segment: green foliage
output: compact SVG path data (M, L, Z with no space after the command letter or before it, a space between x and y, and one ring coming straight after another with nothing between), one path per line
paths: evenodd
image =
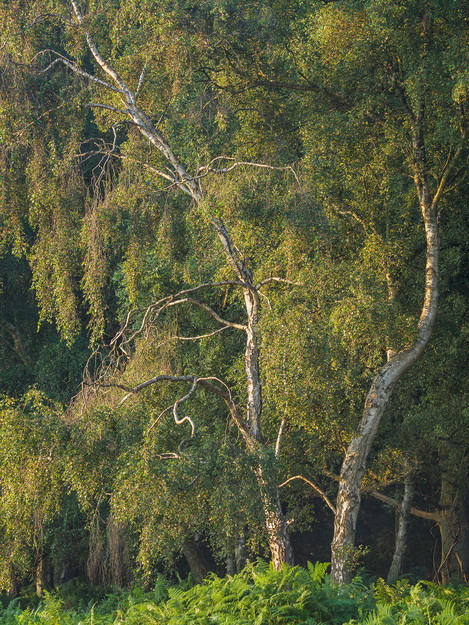
M352 620L350 624L359 625L406 625L412 623L418 625L447 625L451 624L460 625L467 623L469 618L469 610L467 605L468 597L467 588L463 587L455 588L438 586L428 582L421 582L412 587L406 580L398 582L392 587L387 586L382 580L378 580L375 592L377 604L377 609L365 619Z
M2 487L0 502L0 522L2 530L0 545L1 559L0 586L9 591L14 575L22 579L41 558L47 541L47 530L59 511L64 490L62 456L63 442L66 435L60 407L51 403L38 391L31 391L18 401L3 397L0 406L0 449L0 476Z
M84 605L69 595L67 600L62 590L55 594L47 594L39 607L21 612L17 603L12 601L0 615L0 624L5 625L21 624L28 625L45 622L57 625L99 624L108 625L120 623L151 624L218 623L278 625L285 623L316 625L338 625L346 622L361 609L367 613L374 605L371 593L358 580L348 587L339 589L330 585L326 572L327 564L308 565L308 570L284 566L281 571L275 571L261 560L255 565L250 565L239 575L222 579L214 577L200 585L187 589L184 582L176 586L169 586L163 578L159 578L152 592L144 592L137 588L130 592L111 593L102 600Z
M250 565L240 574L222 579L214 577L197 586L188 589L185 582L171 586L163 577L159 577L153 589L145 592L138 587L130 591L113 591L102 597L87 597L87 588L75 585L64 587L51 594L47 593L39 606L22 610L18 600L11 601L0 613L0 625L30 625L44 623L55 625L117 625L122 622L138 625L146 624L179 625L194 623L201 625L214 623L244 625L283 625L287 623L302 625L437 625L462 625L469 621L468 590L464 587L441 587L425 581L413 586L404 580L389 587L380 579L374 590L366 588L357 578L352 584L339 588L330 585L326 570L328 565L308 563L307 569L283 566L281 571L275 571L263 562Z

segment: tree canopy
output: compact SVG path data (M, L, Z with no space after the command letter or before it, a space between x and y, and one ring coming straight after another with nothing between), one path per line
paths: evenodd
M464 0L306 0L204 1L169 0L12 0L0 3L0 285L1 421L6 436L0 479L1 551L9 554L0 576L4 588L15 588L33 575L38 589L78 573L95 582L125 584L140 574L148 581L160 565L172 566L182 552L197 578L216 567L232 571L260 553L277 567L318 554L331 561L334 582L348 582L359 561L385 576L395 547L367 530L367 509L391 527L397 510L399 525L419 534L429 521L438 524L441 557L430 572L431 539L422 542L420 557L410 551L398 569L420 566L445 582L468 573L467 527L467 340L468 276L467 98L469 86L468 3ZM14 528L24 506L33 506L41 521L27 516ZM25 476L23 488L10 486L18 470ZM67 550L76 539L82 547L76 559Z

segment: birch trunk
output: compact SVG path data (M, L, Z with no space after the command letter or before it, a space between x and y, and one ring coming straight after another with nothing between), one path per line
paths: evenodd
M254 285L252 272L247 266L232 243L229 235L221 219L213 217L212 223L230 265L236 276L243 284L245 307L247 318L246 332L245 365L248 395L245 420L236 418L235 422L239 429L251 452L258 452L259 464L256 474L266 519L266 527L274 565L278 568L282 562L292 562L292 551L284 516L282 512L277 484L267 483L262 467L262 460L264 444L261 430L262 392L259 359L260 343L258 333L258 318L260 305L258 289ZM58 57L49 67L60 62L77 74L109 91L116 93L125 108L121 109L106 104L94 103L89 106L102 107L127 117L139 131L166 159L167 167L165 171L152 170L188 196L198 204L203 201L204 195L200 175L191 176L183 163L173 151L172 147L155 126L148 115L138 106L137 101L145 76L145 69L141 73L137 89L133 92L119 74L102 56L88 31L77 0L70 0L74 22L82 30L92 57L104 73L109 82L102 80L83 70L63 56Z
M205 577L207 577L211 571L209 566L205 558L194 539L187 539L183 545L182 551L189 565L192 574L196 583L201 583Z
M405 488L404 495L401 507L398 513L398 527L396 535L395 550L394 549L393 559L387 577L387 584L392 584L400 574L402 569L402 564L407 545L407 531L411 500L412 496L412 491L411 476L407 475L405 479Z
M438 449L439 463L441 474L441 486L437 519L440 532L441 546L441 556L437 574L442 584L449 584L459 578L458 581L466 581L465 574L468 563L467 550L467 511L466 507L467 471L469 458L465 453L465 448L446 440L440 440Z
M261 493L266 521L266 526L271 554L272 562L276 570L280 569L283 563L293 565L293 551L285 518L281 506L279 492L276 481L271 488L273 492L269 493L261 487Z
M391 399L395 386L401 378L421 356L430 339L437 312L439 272L439 239L437 219L437 205L449 173L448 169L454 164L454 159L447 168L436 193L432 199L424 170L424 147L421 132L417 129L414 133L413 142L414 154L413 175L426 233L426 256L424 300L414 343L395 354L389 360L376 374L366 398L363 413L357 432L352 438L347 450L341 469L335 516L331 566L331 581L336 584L343 584L349 582L353 573L353 554L355 539L357 518L361 502L360 491L368 456L383 414Z
M277 481L267 478L263 465L263 451L264 445L261 426L262 404L262 389L260 375L260 354L258 324L260 304L260 297L253 281L253 275L239 256L222 221L214 218L212 222L227 257L228 261L238 278L246 284L244 291L245 308L247 316L245 356L245 366L247 386L246 426L247 432L245 438L249 450L257 455L259 464L256 470L256 479L258 484L265 517L266 528L273 565L278 570L283 563L293 564L293 553L286 521L281 506L279 491Z

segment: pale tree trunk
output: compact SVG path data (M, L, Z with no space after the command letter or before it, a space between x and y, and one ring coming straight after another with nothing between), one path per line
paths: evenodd
M266 521L266 526L273 565L278 571L283 563L293 565L293 552L289 535L288 529L281 505L277 481L269 486L273 492L268 493L269 485L263 490L261 485L261 493Z
M221 219L213 217L212 224L223 247L227 259L236 276L242 284L247 318L246 330L245 364L248 397L245 420L236 415L235 421L250 451L258 456L259 460L256 476L266 520L266 528L274 565L278 569L283 562L292 563L292 551L285 519L281 508L278 485L266 479L263 467L263 453L265 449L261 428L262 392L260 376L259 354L258 318L260 305L258 288L253 281L253 273L247 266L232 243L229 235ZM126 116L138 130L166 159L167 168L163 170L147 167L152 171L189 196L196 203L203 202L204 192L201 184L202 172L205 176L211 171L215 171L208 166L200 168L194 176L190 174L146 113L136 103L145 78L145 68L141 73L136 90L131 90L128 85L118 73L101 55L86 26L77 0L70 0L74 22L83 32L89 49L94 60L104 73L109 83L79 68L76 64L62 56L53 61L45 71L57 63L62 63L77 74L119 97L124 108L119 108L106 104L94 103L89 106L100 107ZM216 173L221 174L229 170L218 169ZM232 404L231 398L226 402ZM232 405L230 409L233 415Z
M401 574L403 558L404 557L407 545L407 531L412 495L412 486L410 473L405 476L405 487L403 500L398 513L398 526L396 536L395 548L392 562L387 577L387 583L392 584L397 578Z
M332 548L332 562L331 577L333 582L337 584L347 583L351 577L357 518L361 502L360 491L368 456L382 416L390 400L397 382L418 359L423 352L430 338L436 316L438 295L438 267L439 245L436 212L436 207L431 204L421 206L425 222L427 241L426 283L424 303L414 344L400 351L385 364L374 378L366 399L362 418L357 432L352 438L347 450L342 466L337 499Z
M248 269L235 248L221 219L212 219L213 225L221 242L229 263L237 276L247 286L243 290L247 316L245 358L245 365L247 385L247 399L245 440L250 451L258 456L259 462L255 472L262 502L271 557L275 568L279 569L283 563L293 564L293 553L286 521L281 506L278 484L276 479L269 479L263 466L263 452L265 448L261 427L262 403L262 389L260 375L258 321L260 305L260 297L253 281L252 271Z
M331 549L331 581L337 585L349 582L353 573L356 524L361 500L360 491L370 449L378 430L381 418L390 401L395 387L399 380L421 356L430 339L437 313L439 270L438 204L450 174L454 169L461 155L467 132L463 132L461 145L445 168L436 192L432 198L425 170L425 149L422 131L423 120L417 116L413 121L413 176L426 233L426 258L424 299L416 334L413 344L394 354L378 372L373 380L367 396L361 420L356 433L352 438L345 455L341 470L334 526L334 533Z

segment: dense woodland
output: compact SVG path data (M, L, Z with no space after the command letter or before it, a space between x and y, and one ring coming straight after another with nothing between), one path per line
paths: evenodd
M445 583L469 578L469 181L468 177L469 1L457 0L0 0L0 588L14 595L33 581L38 593L78 576L96 585L153 585L160 572L233 574L261 555L279 570L283 563L330 562L332 584L346 584L358 569L393 581L401 574Z

